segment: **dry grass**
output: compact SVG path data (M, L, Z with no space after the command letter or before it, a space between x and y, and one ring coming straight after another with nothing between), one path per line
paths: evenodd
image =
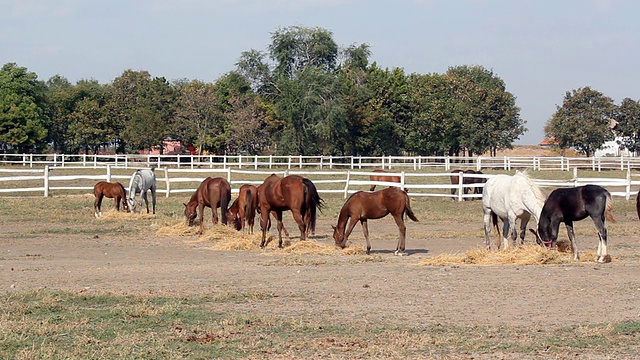
M574 263L572 253L547 249L540 246L530 245L496 251L491 251L484 249L475 249L467 251L463 255L453 254L441 254L423 261L418 265L427 266L475 265L481 266L494 265L535 265L558 264L569 264ZM591 263L595 261L596 254L592 252L582 252L581 255L580 263Z
M144 213L132 213L121 211L117 211L114 209L104 211L104 203L103 206L103 211L101 216L96 219L101 220L129 220L148 219L152 219L156 217L156 215L149 213L150 214Z

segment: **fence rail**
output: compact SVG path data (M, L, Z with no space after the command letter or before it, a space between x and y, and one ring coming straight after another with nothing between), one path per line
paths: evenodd
M358 170L372 168L394 169L393 168L418 170L430 168L441 168L448 171L454 167L480 170L484 168L492 168L506 170L525 168L536 170L561 170L568 171L574 168L597 171L606 170L624 170L632 168L640 168L640 158L632 157L540 157L536 156L526 157L488 157L484 156L468 157L433 156L311 156L289 155L290 156L224 155L144 155L129 154L103 155L35 154L0 154L0 165L19 165L30 168L48 166L64 167L68 166L99 167L108 165L127 168L156 167L227 169L231 168L242 169L276 168L297 169L309 168L324 169L345 169Z
M259 185L268 176L273 173L283 176L296 174L307 177L315 183L320 193L338 193L346 197L353 192L369 189L370 185L385 186L397 186L408 191L413 196L449 197L461 201L465 199L482 197L472 191L465 195L463 188L483 187L485 183L463 184L465 177L488 179L496 175L457 173L458 183L453 185L450 181L451 173L390 172L384 175L396 176L400 177L400 183L369 180L369 175L380 175L370 171L345 170L321 171L297 170L241 170L228 168L224 169L184 169L164 167L155 169L158 186L157 192L166 196L193 192L203 179L209 176L226 178L231 184L233 193L237 193L242 184L250 184ZM75 166L57 167L46 166L41 169L0 169L0 194L21 194L26 193L41 194L47 198L53 190L58 194L68 194L72 191L85 190L91 192L96 181L122 181L126 188L131 177L130 168L107 165L105 166L79 167ZM573 178L565 180L533 179L540 187L573 187L588 184L595 184L608 188L612 195L631 199L633 187L640 185L639 175L633 174L627 169L625 178L608 178L578 177L578 168L573 168Z

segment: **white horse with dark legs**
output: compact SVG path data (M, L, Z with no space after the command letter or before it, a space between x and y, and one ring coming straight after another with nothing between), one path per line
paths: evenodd
M515 175L498 175L489 179L485 184L482 199L483 203L485 242L487 249L491 249L490 233L493 226L499 231L497 218L501 218L504 224L503 229L502 248L506 249L509 243L508 236L510 227L512 231L511 236L514 247L516 243L517 234L516 221L520 218L520 238L523 245L527 225L532 215L538 225L540 219L540 215L545 202L545 197L539 188L525 172L516 171Z
M129 186L129 191L127 201L131 213L135 212L138 205L142 205L142 200L145 201L147 213L149 213L149 205L147 195L147 191L151 190L153 214L156 212L156 179L155 174L152 167L152 169L138 169L132 176ZM138 193L141 197L141 201L135 200Z

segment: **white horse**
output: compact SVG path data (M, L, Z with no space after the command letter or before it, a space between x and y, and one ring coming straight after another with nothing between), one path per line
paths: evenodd
M134 213L138 204L142 205L142 199L145 202L147 211L149 214L149 207L147 195L147 191L151 190L153 214L156 212L156 179L155 174L152 167L152 169L138 169L132 176L129 186L129 191L127 201L131 213ZM141 201L136 201L137 194L141 195Z
M482 199L483 203L485 242L487 249L491 249L490 233L493 225L498 229L498 217L504 222L502 245L503 250L508 247L508 234L511 226L513 246L515 246L517 237L516 220L521 219L520 230L521 245L523 244L528 222L533 214L537 225L539 223L540 215L545 202L545 197L539 188L525 172L516 171L515 175L498 175L489 179L485 184Z

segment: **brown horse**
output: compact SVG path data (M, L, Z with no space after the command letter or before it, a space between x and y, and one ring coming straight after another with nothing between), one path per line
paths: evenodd
M400 176L380 175L370 175L370 181L392 182L401 183L401 180ZM386 171L379 169L375 169L377 170L373 170L373 172L380 173L386 173ZM370 186L370 191L374 191L376 186L375 184Z
M102 215L101 208L102 201L104 197L110 198L114 198L115 207L117 211L120 211L120 204L122 201L123 207L123 211L129 212L129 208L126 199L126 191L123 185L119 182L113 183L102 181L97 183L94 187L95 202L94 203L94 215L96 218Z
M216 178L207 177L199 186L197 190L192 195L188 203L184 204L185 208L185 215L189 226L192 226L197 215L199 214L200 227L199 234L202 234L204 229L203 216L204 208L208 207L212 209L212 221L214 225L218 223L217 207L221 207L221 216L223 224L227 225L227 210L231 197L231 188L229 182L223 178L218 177Z
M266 242L266 233L269 229L271 224L270 219L270 214L272 211L276 219L279 238L279 247L282 248L282 229L283 231L282 215L283 211L290 210L301 232L301 241L306 239L309 231L315 232L316 214L317 209L321 208L323 203L312 181L297 175L292 175L282 178L272 173L258 188L258 200L260 212L260 222L262 230L262 234L261 247L264 247Z
M227 219L233 219L233 223L236 230L244 230L247 225L248 233L253 234L256 210L258 204L257 189L254 185L246 184L240 187L238 196L228 210Z
M405 248L406 227L402 216L406 213L410 219L417 222L418 220L410 207L410 201L408 195L403 191L395 187L391 187L373 193L361 191L355 193L346 201L341 210L338 219L337 226L332 226L333 230L333 237L337 247L345 248L348 237L359 220L362 225L363 231L366 241L367 248L365 253L370 254L371 245L370 245L367 219L379 219L384 217L389 214L392 215L399 229L399 239L395 253L397 255L406 255Z

